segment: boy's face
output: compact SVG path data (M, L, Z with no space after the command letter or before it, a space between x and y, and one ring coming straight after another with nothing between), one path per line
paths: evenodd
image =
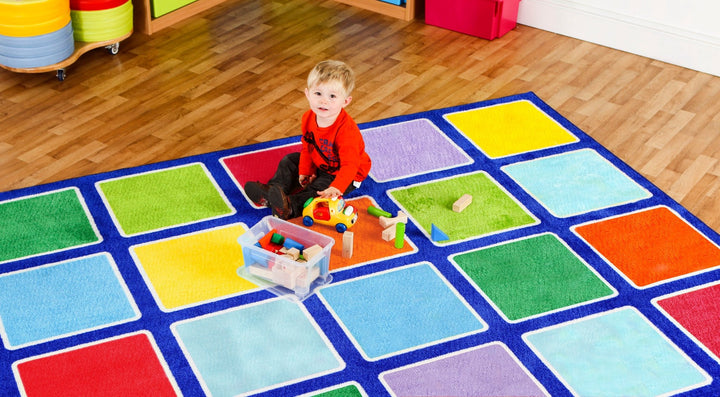
M317 122L320 127L326 127L334 123L341 110L351 102L352 97L346 95L345 88L338 82L326 82L316 84L311 87L305 89L305 94L308 100L311 110L316 114Z

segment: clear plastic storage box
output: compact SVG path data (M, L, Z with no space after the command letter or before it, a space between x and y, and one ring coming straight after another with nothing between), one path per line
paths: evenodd
M330 237L272 216L267 216L238 238L238 242L242 247L244 263L237 271L240 276L266 288L277 295L303 300L313 293L316 288L330 282L332 278L329 272L329 261L334 239ZM298 260L293 259L299 256Z

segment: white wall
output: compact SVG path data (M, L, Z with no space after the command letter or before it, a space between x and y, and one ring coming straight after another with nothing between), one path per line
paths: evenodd
M614 48L715 75L720 77L720 1L715 0L520 0L518 23Z

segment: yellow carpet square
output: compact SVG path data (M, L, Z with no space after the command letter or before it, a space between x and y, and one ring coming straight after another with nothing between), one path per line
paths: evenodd
M444 115L444 117L489 157L497 158L561 145L579 141L576 137L532 103L526 100L512 102Z
M238 276L237 269L243 265L242 248L236 239L248 229L240 224L232 225L131 247L131 251L144 277L162 309L170 310L218 299L257 288L256 285Z

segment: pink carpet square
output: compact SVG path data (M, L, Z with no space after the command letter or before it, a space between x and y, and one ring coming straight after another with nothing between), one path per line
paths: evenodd
M720 322L720 283L709 286L687 291L671 296L657 299L655 303L677 323L702 344L714 355L716 359L720 361L720 334L717 330L717 326Z

